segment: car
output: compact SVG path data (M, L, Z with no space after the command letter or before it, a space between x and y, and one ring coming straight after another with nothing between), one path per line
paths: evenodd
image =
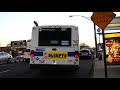
M26 49L24 52L23 58L25 61L26 62L30 62L30 49Z
M81 49L79 54L79 58L85 58L92 59L92 55L93 56L90 50L91 49Z
M6 52L0 52L0 64L2 64L7 63L7 64L12 62L12 57L13 59L12 55Z
M23 54L24 53L19 53L16 57L15 61L14 62L20 61L18 62L23 61L24 61Z
M92 49L90 49L90 50L93 56L94 54L95 56L95 51Z

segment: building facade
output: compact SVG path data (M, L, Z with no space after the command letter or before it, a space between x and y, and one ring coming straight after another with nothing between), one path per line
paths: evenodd
M27 48L31 48L31 39L30 39L28 40L27 41Z

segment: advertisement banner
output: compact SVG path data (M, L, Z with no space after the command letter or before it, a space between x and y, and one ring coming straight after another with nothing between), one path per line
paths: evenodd
M11 47L18 48L18 47L21 48L25 48L27 45L26 40L20 40L18 41L11 41Z
M115 37L117 38L112 38L105 40L105 42L106 46L105 44L106 50L106 56L107 54L106 61L108 63L120 63L120 37Z

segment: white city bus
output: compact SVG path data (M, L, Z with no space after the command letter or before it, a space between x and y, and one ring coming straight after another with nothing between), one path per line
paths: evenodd
M65 25L48 25L44 26L37 26L33 27L32 31L31 46L30 69L54 69L64 69L79 70L79 53L80 49L79 42L79 33L78 28L77 26Z

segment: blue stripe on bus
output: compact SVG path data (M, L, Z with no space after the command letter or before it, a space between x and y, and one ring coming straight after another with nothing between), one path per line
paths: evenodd
M43 56L43 52L35 52L35 56ZM68 56L74 56L74 53L76 52L68 52Z
M74 53L76 52L68 52L68 56L74 56Z
M43 56L43 52L35 52L35 54L34 52L35 56Z

